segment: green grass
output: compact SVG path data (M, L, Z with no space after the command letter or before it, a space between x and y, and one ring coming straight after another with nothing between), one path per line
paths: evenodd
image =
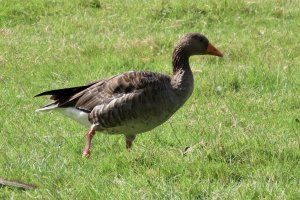
M144 1L130 0L125 2L88 0L46 0L11 1L0 0L0 178L36 184L37 190L25 191L0 187L0 199L213 199L300 199L300 193L300 44L299 30L300 24L299 1L272 0L266 1L219 0L189 1ZM166 123L150 132L138 136L130 153L125 150L123 136L109 136L99 133L94 137L91 159L81 158L87 129L57 113L34 113L35 109L47 102L45 98L31 98L36 94L45 90L80 85L130 70L148 70L166 73L171 73L171 54L175 43L185 32L203 32L216 47L226 55L223 59L209 56L193 57L191 63L195 78L195 88L192 96L183 107ZM194 146L192 151L183 156L182 151L188 146Z

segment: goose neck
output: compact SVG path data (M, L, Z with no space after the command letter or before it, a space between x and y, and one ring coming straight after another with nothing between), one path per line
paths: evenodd
M189 57L187 53L180 47L176 47L173 53L172 59L173 69L173 75L180 71L190 70L189 61Z

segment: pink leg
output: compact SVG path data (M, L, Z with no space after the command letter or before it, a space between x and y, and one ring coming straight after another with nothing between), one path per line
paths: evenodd
M135 135L128 135L126 136L125 134L126 148L127 150L131 150L133 140L135 139Z
M86 145L83 152L83 156L87 158L89 158L90 154L91 142L92 139L95 134L95 132L94 127L91 127L91 128L87 134L86 137Z

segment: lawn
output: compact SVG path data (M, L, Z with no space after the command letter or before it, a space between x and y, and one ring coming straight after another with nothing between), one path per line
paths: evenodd
M241 0L165 1L128 0L123 2L115 0L30 0L26 1L10 0L0 0L0 179L13 180L34 184L38 188L24 191L6 187L0 188L0 199L300 199L300 12L300 1L294 0L245 1ZM86 128L56 112L36 113L35 109L49 101L45 98L32 98L36 94L46 90L81 85L131 70L148 70L170 74L173 47L181 36L189 32L201 32L209 38L212 44L224 53L224 57L198 56L190 59L195 81L194 93L182 108L168 121L150 132L138 135L131 152L126 151L123 136L111 136L97 133L93 141L92 154L89 160L81 157L85 141ZM186 147L190 147L187 153L182 155Z

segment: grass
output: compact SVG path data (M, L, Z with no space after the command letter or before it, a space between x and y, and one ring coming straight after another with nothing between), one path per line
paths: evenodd
M0 199L300 199L300 78L300 45L299 30L300 22L299 1L272 0L268 1L217 0L191 1L144 1L130 0L125 2L88 0L50 0L10 1L0 0L0 155L0 178L36 184L37 190L23 191L4 187L0 189ZM58 113L34 113L35 109L47 102L44 98L31 98L36 94L45 90L80 85L130 70L149 70L171 74L171 54L175 43L185 32L203 32L216 47L226 55L223 59L205 56L191 58L191 66L194 71L195 87L192 97L168 122L150 132L138 136L130 153L126 151L123 137L97 134L93 141L93 151L90 159L81 159L81 152L84 146L86 129L75 122L65 118ZM192 151L183 156L182 151L188 146L193 146Z

